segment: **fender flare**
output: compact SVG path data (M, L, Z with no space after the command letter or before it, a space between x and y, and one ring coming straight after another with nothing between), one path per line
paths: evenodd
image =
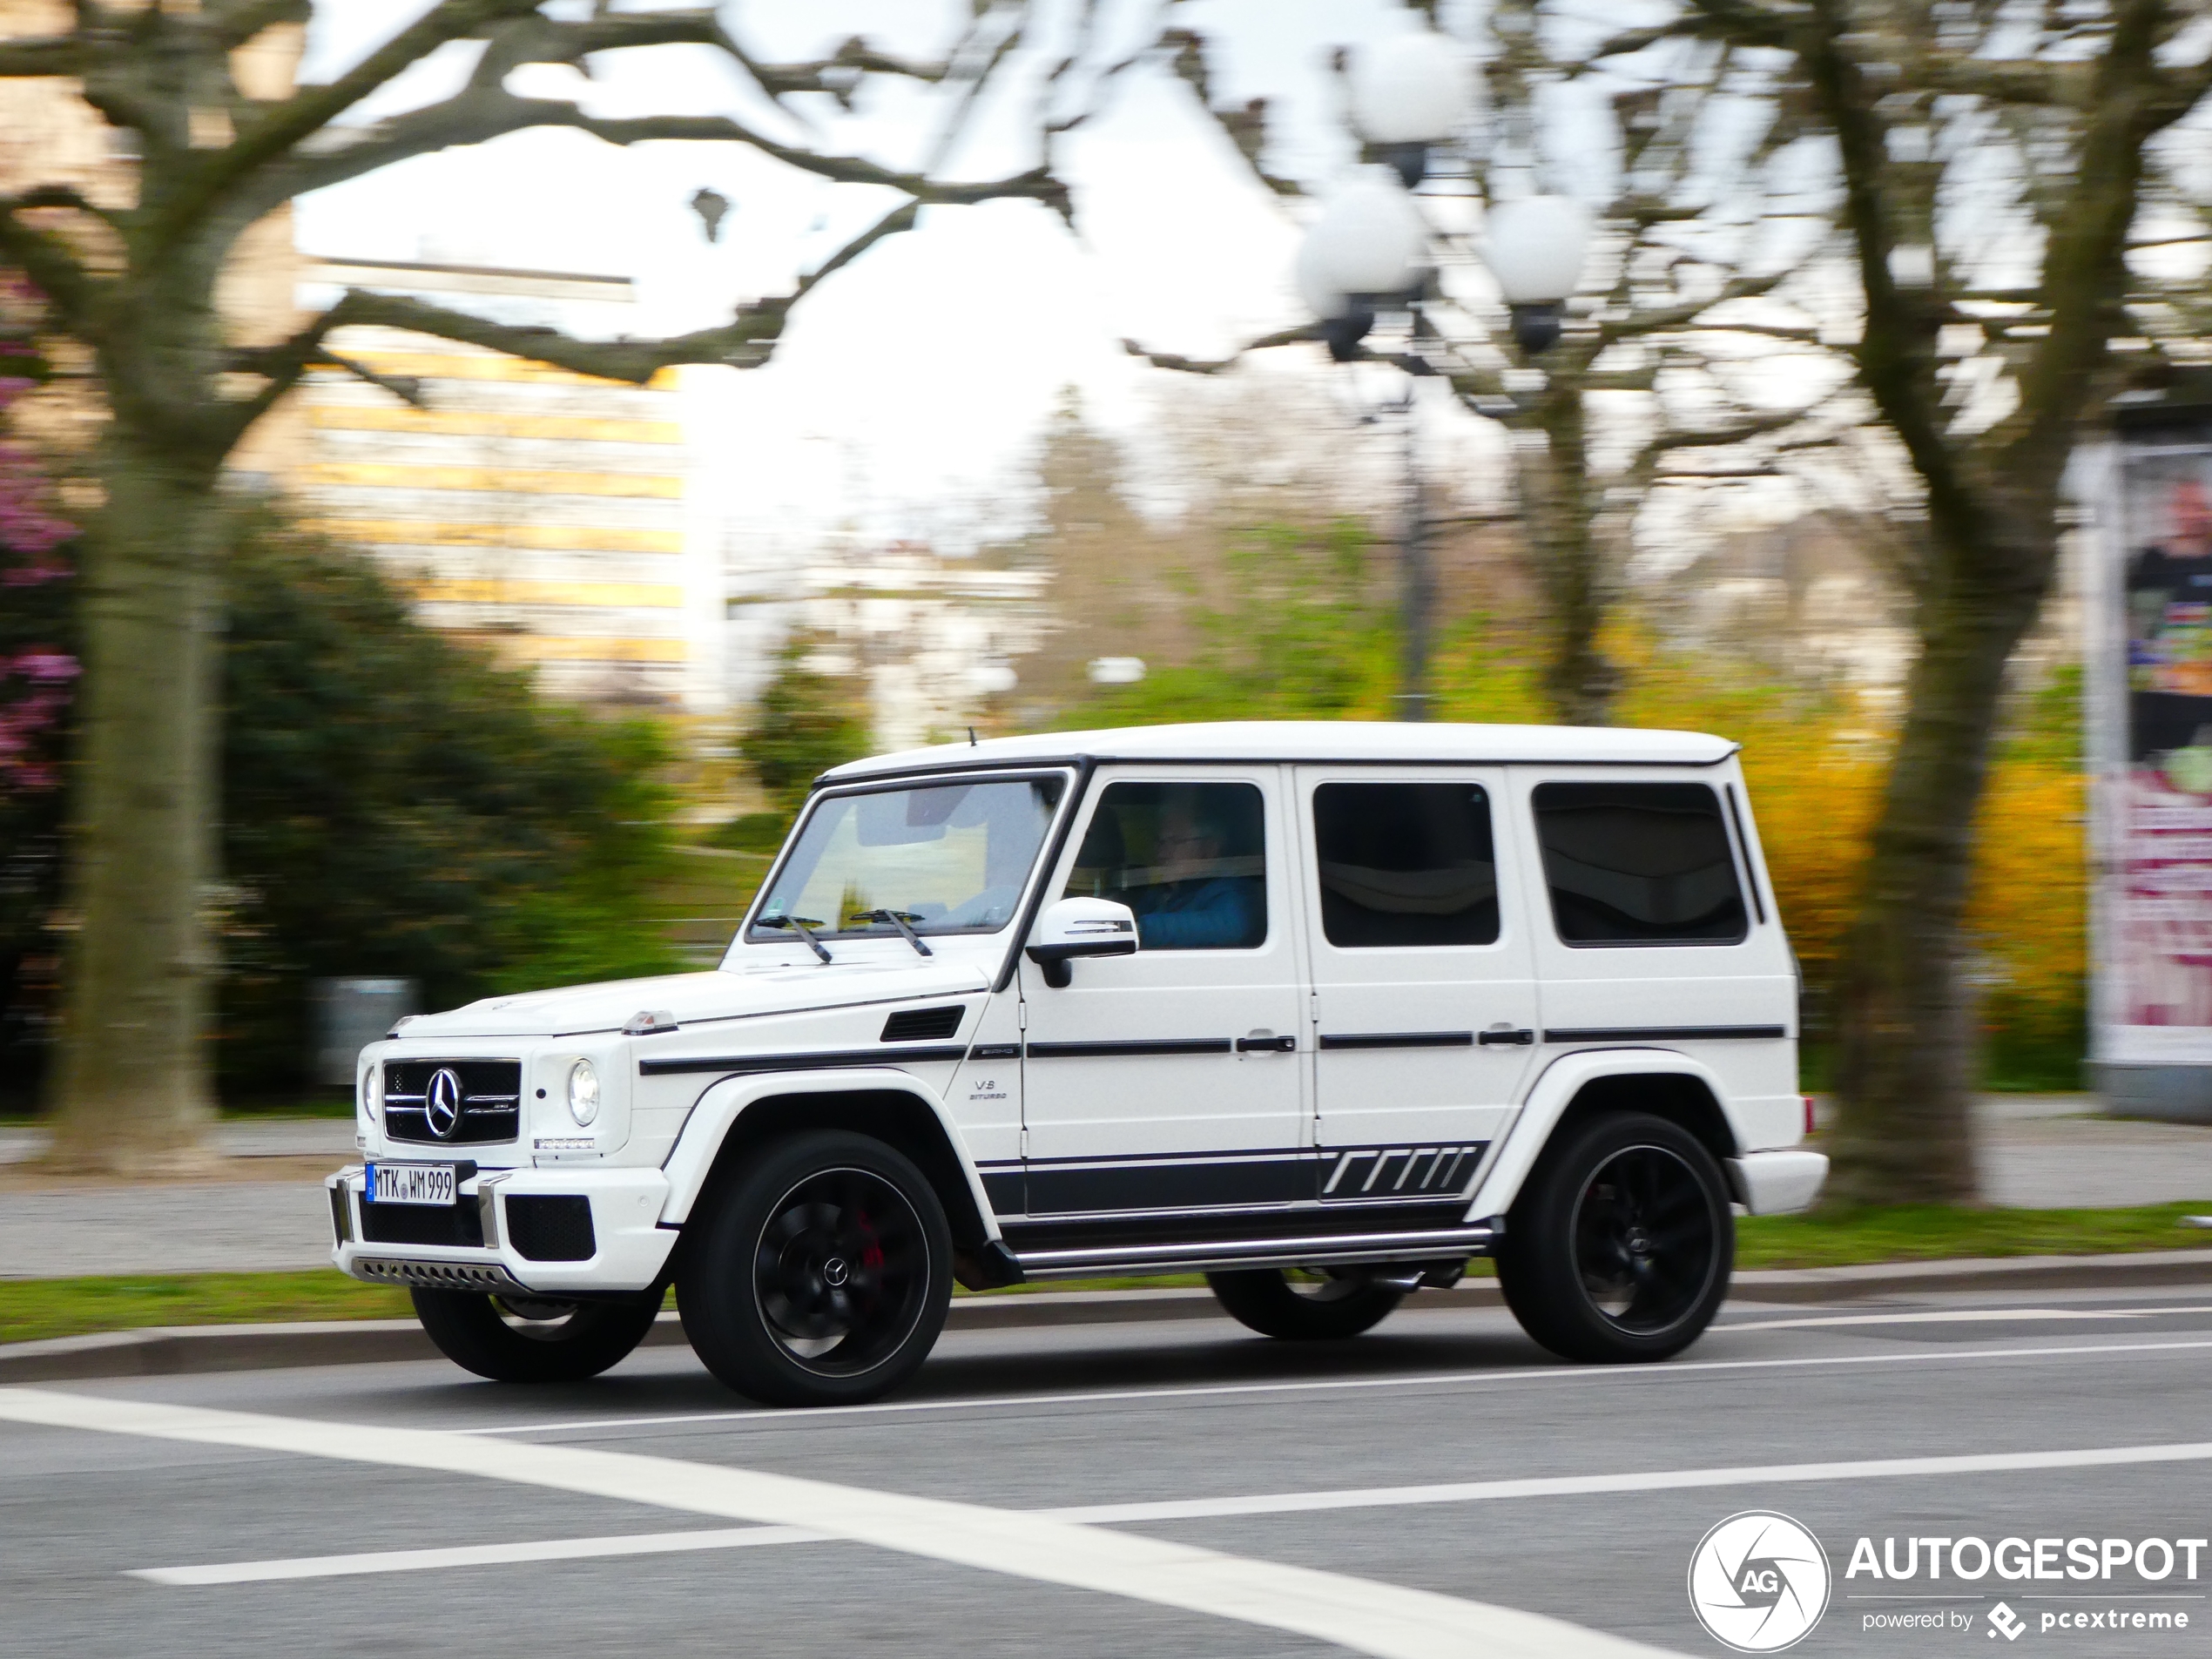
M1728 1120L1727 1094L1710 1069L1680 1052L1657 1049L1618 1049L1573 1052L1553 1061L1535 1080L1475 1190L1465 1219L1471 1223L1505 1214L1566 1111L1588 1083L1607 1077L1661 1075L1687 1076L1703 1083Z
M973 1159L958 1125L936 1093L908 1072L886 1067L796 1073L746 1074L720 1079L705 1090L692 1108L663 1166L670 1183L670 1193L659 1219L664 1226L681 1226L704 1188L725 1140L745 1110L766 1097L893 1091L914 1096L933 1113L965 1180L988 1241L1002 1237Z

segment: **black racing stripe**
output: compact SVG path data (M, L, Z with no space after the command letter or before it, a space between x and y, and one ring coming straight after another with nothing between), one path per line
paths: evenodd
M713 1072L732 1075L890 1065L894 1066L959 1062L968 1050L957 1044L793 1054L646 1059L638 1062L641 1076Z
M1228 1037L1121 1041L1030 1042L1026 1047L1029 1058L1108 1058L1233 1053L1233 1043Z
M1024 1211L1024 1176L1019 1165L1010 1168L985 1170L979 1171L981 1182L995 1214L1003 1216L1020 1215Z
M1788 1027L1779 1025L1685 1026L1546 1029L1543 1039L1548 1043L1611 1042L1654 1041L1777 1040L1788 1037Z
M1045 1248L1078 1248L1163 1243L1186 1244L1215 1240L1429 1231L1457 1224L1467 1202L1461 1196L1407 1203L1323 1207L1309 1203L1261 1209L1226 1210L1211 1214L1041 1215L1033 1208L1028 1217L1001 1222L1005 1241L1015 1251Z
M1029 1164L1027 1178L1028 1213L1032 1215L1283 1204L1313 1197L1315 1164L1310 1157L1291 1157L1148 1163Z
M1474 1047L1474 1034L1471 1031L1453 1032L1373 1033L1322 1034L1318 1043L1322 1049L1368 1049L1418 1048Z

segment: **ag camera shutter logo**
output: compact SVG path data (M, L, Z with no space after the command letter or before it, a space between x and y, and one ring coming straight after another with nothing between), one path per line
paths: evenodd
M1726 1518L1707 1532L1693 1553L1689 1573L1689 1595L1694 1613L1706 1631L1724 1646L1741 1653L1771 1654L1792 1646L1814 1629L1829 1604L1831 1573L1824 1550L1811 1532L1792 1519L1773 1512L1747 1511Z

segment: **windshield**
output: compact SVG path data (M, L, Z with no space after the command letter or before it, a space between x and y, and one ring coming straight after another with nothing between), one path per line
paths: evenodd
M788 931L761 925L779 918L791 918L824 937L900 936L895 922L869 912L895 912L920 935L995 932L1011 921L1066 782L1055 777L898 788L824 799L809 817L746 936L756 941L789 939Z

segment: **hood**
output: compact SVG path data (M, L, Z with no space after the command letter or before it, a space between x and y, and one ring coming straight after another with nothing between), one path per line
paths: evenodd
M603 982L485 999L450 1011L411 1019L400 1033L403 1039L571 1035L617 1030L640 1011L667 1011L681 1026L926 996L965 995L988 988L989 976L981 962L917 959L907 963L888 957L825 964L767 963L698 973Z

